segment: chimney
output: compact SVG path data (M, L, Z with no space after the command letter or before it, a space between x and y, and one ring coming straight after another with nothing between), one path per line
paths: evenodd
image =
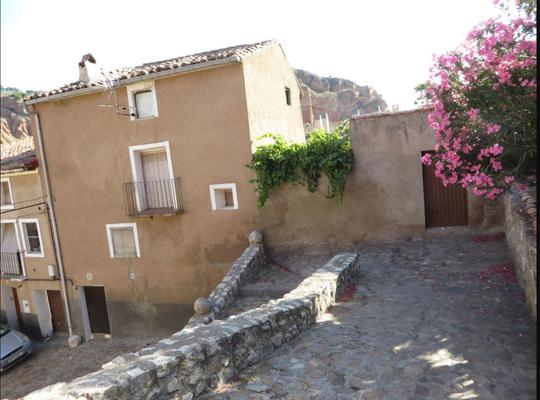
M98 80L102 78L102 77L96 63L96 59L89 53L84 55L79 63L78 62L79 68L79 81L84 82L88 82Z

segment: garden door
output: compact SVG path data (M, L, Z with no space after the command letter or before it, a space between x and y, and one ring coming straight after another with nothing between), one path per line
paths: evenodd
M467 191L459 185L449 185L445 187L439 179L435 175L435 166L433 162L430 166L423 165L423 176L424 198L426 228L433 227L458 226L468 225ZM422 155L428 153L423 151Z

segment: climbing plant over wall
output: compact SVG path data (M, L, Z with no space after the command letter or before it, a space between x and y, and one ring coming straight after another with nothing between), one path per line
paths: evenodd
M258 206L261 207L265 205L272 191L287 183L295 185L300 184L307 186L308 191L313 192L317 191L319 180L324 172L329 181L327 197L334 199L341 203L344 193L347 176L352 172L354 164L354 155L351 144L348 123L344 123L331 133L320 128L310 133L306 143L287 143L281 135L267 134L260 138L272 138L272 143L259 146L256 150L248 167L255 171L256 176L253 180L258 197Z

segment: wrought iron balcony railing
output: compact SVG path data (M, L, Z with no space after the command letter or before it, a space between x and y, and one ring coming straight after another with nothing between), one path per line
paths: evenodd
M15 279L22 278L24 277L23 260L23 251L10 252L6 252L2 251L0 254L0 270L2 278Z
M182 210L180 192L180 179L178 178L171 179L152 181L128 182L123 184L123 190L126 212L128 216L163 216L179 214Z

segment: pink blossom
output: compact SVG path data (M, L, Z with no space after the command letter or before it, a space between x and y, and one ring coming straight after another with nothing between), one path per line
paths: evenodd
M444 185L455 184L473 188L473 193L493 199L502 193L516 178L512 175L505 175L501 156L505 150L500 144L512 131L513 125L507 126L507 114L504 110L512 107L517 95L526 98L536 96L537 81L534 75L536 68L536 17L527 14L524 18L510 17L508 21L500 19L491 19L475 27L467 36L467 41L456 50L434 58L434 65L430 70L430 78L425 93L434 106L427 120L434 132L436 154L422 156L422 163L428 165L435 164L435 174ZM492 95L486 94L486 105L499 97L505 104L500 111L496 108L492 111L484 108L482 92L476 92L479 88L492 90ZM528 116L532 113L528 105L522 112L520 104L516 104L516 113ZM497 120L489 120L488 115L500 115ZM505 163L504 167L510 170L513 166Z
M498 171L502 170L502 164L501 162L494 159L491 159L490 161L493 169L494 171Z
M495 156L499 155L503 153L504 148L498 144L495 144L489 148L489 153Z
M504 180L506 184L511 184L513 181L514 183L515 177L513 176L506 176L505 175Z
M469 154L473 148L470 144L464 144L462 148L462 152L465 154Z
M470 119L477 119L479 115L479 112L480 110L476 108L471 108L468 112L467 110L467 115L468 115Z
M480 196L485 194L488 191L484 189L480 189L476 187L473 187L472 192L473 190L473 194Z
M473 29L467 36L467 40L473 40L475 39L482 34L482 30L480 29Z
M421 159L422 164L427 165L427 166L431 165L432 161L432 155L430 153L426 153Z
M499 132L501 130L501 126L496 124L488 123L486 125L488 135L489 134L491 134Z

